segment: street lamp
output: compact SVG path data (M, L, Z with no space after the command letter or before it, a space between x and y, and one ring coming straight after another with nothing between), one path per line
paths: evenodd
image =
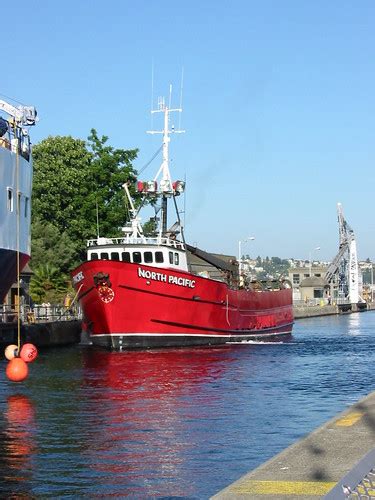
M239 275L241 274L242 268L242 257L241 244L246 242L255 240L255 238L254 236L250 236L242 240L239 240L238 245L238 253L239 271Z
M309 252L309 275L311 278L312 266L312 252L314 251L318 251L320 250L320 246L317 247L313 249L313 250Z

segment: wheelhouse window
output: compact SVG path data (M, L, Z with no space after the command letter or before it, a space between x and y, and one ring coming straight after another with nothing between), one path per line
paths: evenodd
M173 260L173 252L169 252L169 263L173 265L174 261Z
M175 265L179 265L179 255L176 251L174 254L174 261Z
M122 261L125 262L131 262L130 256L130 252L122 252Z
M159 251L155 252L155 262L158 263L163 263L164 261L163 253Z
M153 261L153 256L152 252L147 251L149 252L144 252L144 262L147 263L152 263Z
M141 253L139 252L133 252L133 263L141 263L142 261Z
M101 259L107 259L108 261L109 257L109 254L106 252L102 252L101 255Z
M7 205L8 211L13 212L13 189L9 187L7 189Z
M97 260L98 258L98 253L91 253L90 260Z
M117 252L112 252L111 255L111 260L117 261L121 260L119 258L119 253Z

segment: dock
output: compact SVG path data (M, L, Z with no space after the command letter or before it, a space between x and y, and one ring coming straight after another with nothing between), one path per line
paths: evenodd
M293 311L294 309L294 319L301 319L315 317L320 316L335 315L355 313L370 311L375 309L375 302L370 302L365 304L361 307L358 305L352 305L350 304L345 306L335 305L329 305L325 304L321 305L318 304L314 305L298 305L294 304Z
M79 312L76 308L68 308L61 306L37 306L32 309L28 308L23 308L20 312L20 335L23 343L30 342L39 348L44 347L54 347L75 344L79 344L81 340L81 336L82 324ZM3 305L0 311L0 346L5 346L11 344L17 344L18 336L18 321L17 312Z
M270 500L290 500L295 499L312 500L323 498L327 500L344 499L375 498L375 392L373 392L302 439L213 496L214 500L235 499Z

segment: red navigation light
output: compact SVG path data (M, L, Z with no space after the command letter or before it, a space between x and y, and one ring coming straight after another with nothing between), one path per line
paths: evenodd
M184 192L185 186L185 182L183 181L176 181L174 182L173 183L173 189L176 194L180 194Z
M157 182L155 181L138 181L137 184L137 191L140 193L156 193L157 191Z

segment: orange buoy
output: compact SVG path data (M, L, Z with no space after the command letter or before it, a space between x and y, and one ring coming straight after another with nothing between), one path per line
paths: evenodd
M24 360L20 358L15 357L10 360L6 368L6 375L9 380L16 382L22 381L27 378L28 374L28 368L27 364Z
M20 353L20 357L26 362L31 362L35 360L38 354L38 350L37 349L34 345L30 343L27 343L22 346Z
M6 359L10 360L17 356L18 354L18 346L14 344L7 346L4 352Z

